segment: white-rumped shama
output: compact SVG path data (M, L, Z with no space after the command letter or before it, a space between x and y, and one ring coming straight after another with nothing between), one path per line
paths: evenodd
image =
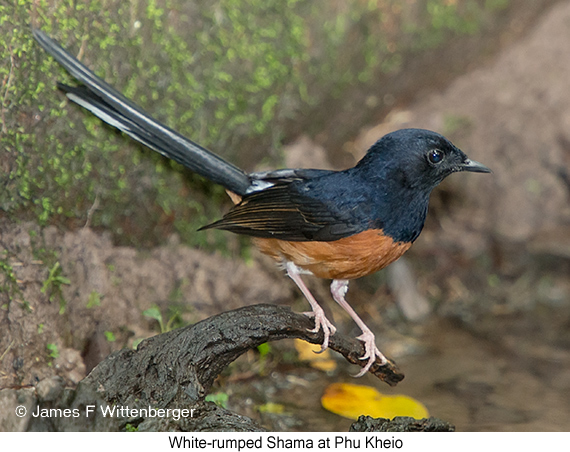
M419 236L425 221L430 193L444 178L455 172L464 171L488 173L487 167L470 159L443 136L431 131L419 129L404 129L388 134L375 143L355 167L341 171L310 169L286 169L263 172L247 173L152 118L139 107L97 76L42 31L34 29L33 34L38 43L64 67L82 85L74 87L58 84L70 100L85 108L105 122L152 149L227 189L236 204L222 219L203 228L217 228L251 236L256 246L281 264L309 301L315 322L314 333L322 329L324 334L323 351L327 348L330 335L337 331L299 276L305 273L332 280L331 293L336 302L344 308L362 330L358 339L364 343L365 353L361 359L368 361L357 376L364 375L378 357L383 365L387 360L375 345L375 336L345 300L349 280L376 272L400 257Z

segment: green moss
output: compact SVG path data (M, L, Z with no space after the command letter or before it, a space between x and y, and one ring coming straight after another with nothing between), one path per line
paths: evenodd
M476 0L453 1L439 0L425 0L425 13L419 16L419 20L407 22L403 24L407 33L414 37L411 48L417 51L437 47L447 40L459 35L472 35L478 32L489 15L504 9L508 6L510 0L492 0L482 3Z

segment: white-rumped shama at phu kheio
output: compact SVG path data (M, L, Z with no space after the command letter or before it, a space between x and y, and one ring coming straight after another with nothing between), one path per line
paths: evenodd
M362 330L358 339L364 343L365 352L361 359L366 362L358 376L367 372L378 357L382 365L388 361L375 345L375 336L345 300L349 280L374 273L399 258L419 236L425 221L430 193L447 175L462 171L489 173L488 167L470 159L443 136L431 131L419 129L404 129L388 134L375 143L355 167L341 171L313 169L285 169L273 171L247 173L152 118L139 107L97 76L40 30L32 30L36 41L82 84L76 87L57 84L70 100L85 108L105 122L152 149L227 189L236 204L222 219L200 229L216 228L251 236L255 245L282 265L310 303L315 323L314 333L322 329L324 334L323 351L328 347L329 338L336 330L302 280L300 275L305 273L332 280L331 293L336 302L344 308Z

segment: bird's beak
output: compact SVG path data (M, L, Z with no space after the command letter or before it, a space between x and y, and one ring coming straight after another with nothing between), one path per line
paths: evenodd
M491 173L492 171L487 167L479 162L468 159L466 159L459 167L461 171L477 172L482 173Z

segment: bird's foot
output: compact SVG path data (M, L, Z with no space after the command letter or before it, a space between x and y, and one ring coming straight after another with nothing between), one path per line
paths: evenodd
M336 334L336 327L327 319L323 309L318 306L314 307L313 311L302 313L309 317L314 318L315 324L315 328L307 330L312 333L318 333L321 328L323 330L324 338L321 348L321 350L316 353L321 353L328 348L329 340L329 336Z
M375 337L373 333L369 330L365 331L362 332L364 333L356 338L364 343L365 351L364 355L359 359L363 360L369 360L366 364L361 370L355 377L360 377L367 373L371 367L375 362L378 357L381 361L381 366L388 362L387 358L383 355L377 347L375 343Z

